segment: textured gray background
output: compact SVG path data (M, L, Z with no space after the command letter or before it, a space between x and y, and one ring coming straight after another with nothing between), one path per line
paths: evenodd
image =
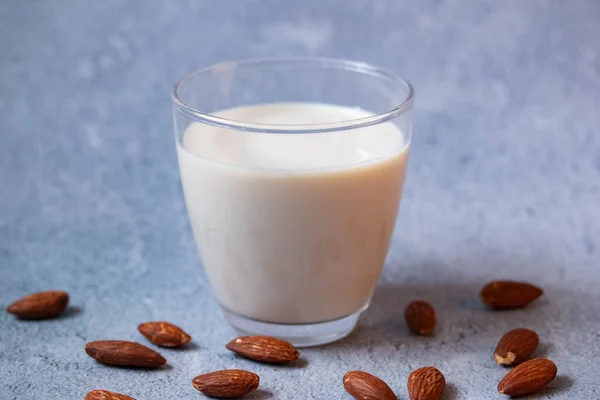
M536 399L600 399L597 383L600 366L600 265L600 0L423 1L132 1L4 0L0 2L0 307L29 292L59 287L72 293L72 307L62 319L37 323L21 322L0 311L0 399L81 399L89 389L102 388L123 392L141 399L193 399L202 397L189 385L192 376L218 368L241 367L260 373L262 390L249 399L348 399L340 380L347 370L361 368L385 378L404 400L408 371L430 363L443 371L450 385L445 399L502 399L494 387L506 371L492 362L493 346L503 331L522 325L538 330L542 341L539 354L553 359L559 367L559 379ZM172 135L170 91L174 82L193 69L220 61L258 55L322 55L358 59L391 68L412 80L418 93L412 154L397 230L379 290L355 334L338 344L302 351L305 363L278 369L235 358L222 347L234 334L221 318L196 256L181 194ZM135 325L150 319L168 319L181 325L193 335L195 346L186 350L163 350L171 368L157 371L122 370L102 366L86 356L82 348L88 340L111 338L141 340ZM548 293L530 309L513 312L487 312L479 305L477 292L484 281L502 277L534 281ZM408 335L401 310L413 296L428 299L438 308L440 331L433 339Z

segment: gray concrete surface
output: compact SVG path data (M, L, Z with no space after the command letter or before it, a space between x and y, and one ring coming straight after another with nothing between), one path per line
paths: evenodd
M536 399L600 399L597 387L600 349L600 112L600 2L592 0L502 1L372 1L344 0L291 2L277 1L88 1L8 0L0 2L0 307L29 292L51 288L69 290L73 305L62 319L24 323L0 311L0 399L82 399L90 389L105 388L143 399L202 399L189 383L194 375L220 368L246 368L261 374L261 389L249 399L349 399L340 380L347 370L362 368L386 379L402 399L406 399L406 377L413 368L433 364L445 373L449 386L445 399L502 399L494 387L506 371L494 364L491 353L502 331L521 326L537 329L542 341L538 354L553 359L559 367L558 379ZM286 368L265 366L234 357L222 346L235 334L222 320L196 255L180 189L172 134L170 91L174 82L193 69L219 61L264 55L317 55L359 59L393 69L413 82L417 91L414 138L404 197L394 239L379 289L354 335L339 343L303 351L303 362ZM110 369L87 357L82 348L87 341L114 338L144 341L135 329L140 321L167 318L191 332L195 344L186 350L163 350L170 368L155 371ZM480 285L494 278L524 279L542 285L547 294L528 309L512 312L488 312L477 302ZM440 325L437 335L428 339L409 335L404 324L401 309L413 296L430 300L438 310Z

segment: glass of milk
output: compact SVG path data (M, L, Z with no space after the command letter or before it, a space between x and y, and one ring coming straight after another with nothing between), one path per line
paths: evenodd
M394 228L402 191L411 137L413 89L407 81L383 69L360 62L330 59L296 58L247 60L221 64L193 72L176 85L173 95L176 142L182 185L192 229L202 264L227 321L241 333L276 336L299 346L317 345L337 340L350 334L359 316L368 306L383 267Z

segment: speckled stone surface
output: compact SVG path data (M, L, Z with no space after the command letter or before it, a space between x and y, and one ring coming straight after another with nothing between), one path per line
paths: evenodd
M506 370L495 365L491 353L502 331L521 326L537 329L542 341L538 354L555 360L560 372L555 382L535 399L599 399L600 337L600 51L600 1L370 1L346 0L289 2L279 1L81 1L7 0L0 2L0 306L37 289L60 288L72 293L72 306L62 319L40 322L22 322L0 311L0 399L82 399L90 389L104 388L142 399L202 399L189 383L194 376L214 369L236 367L253 370L261 375L261 389L248 399L350 399L342 389L341 376L350 369L365 369L387 380L401 399L406 399L406 377L413 368L433 364L443 371L449 384L446 399L501 399L495 388ZM235 333L222 320L196 255L180 189L172 133L170 91L174 82L193 69L224 60L265 55L320 55L358 59L391 68L412 80L418 93L412 154L397 230L379 289L354 335L336 344L302 351L303 363L275 369L233 357L223 346ZM181 325L194 336L194 345L185 350L162 350L170 368L154 371L110 369L87 357L82 348L87 341L113 338L144 341L135 328L140 321L166 319ZM546 295L525 311L488 312L478 302L478 290L485 281L496 278L526 279L545 287ZM403 306L414 296L430 300L438 310L440 325L436 337L424 338L408 335L402 316Z

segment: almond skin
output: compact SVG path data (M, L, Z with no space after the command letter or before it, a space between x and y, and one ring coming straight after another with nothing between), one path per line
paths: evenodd
M165 347L178 347L190 342L191 336L177 326L168 322L161 321L157 322L149 322L143 323L138 326L138 331L148 339L149 341L158 346Z
M24 320L36 320L54 318L58 316L64 311L68 304L69 300L69 296L67 292L63 291L44 291L33 293L14 302L7 307L7 312L11 313Z
M538 346L539 340L537 333L531 330L523 328L518 328L505 333L498 343L494 353L494 358L497 363L504 366L510 366L518 364L530 357L534 353Z
M297 360L299 356L297 349L291 344L283 340L267 336L242 336L233 340L226 345L226 348L242 356L256 361L268 363L282 363Z
M84 400L136 400L129 396L124 395L104 390L93 390L87 394Z
M210 397L221 398L237 398L242 397L259 387L259 376L251 372L240 370L232 369L230 370L221 370L197 376L192 380L192 384L197 390Z
M510 309L523 308L543 294L543 290L535 286L525 282L509 281L494 281L487 284L481 289L480 296L483 303L487 306L494 309Z
M557 367L551 360L539 358L541 359L533 359L525 362L516 367L506 374L504 378L499 383L497 388L499 393L514 397L534 393L539 391L549 384L557 376Z
M396 396L388 385L384 381L377 377L366 372L360 371L350 371L345 374L343 378L344 389L357 400L397 400Z
M436 314L434 309L428 302L417 300L410 303L405 309L404 313L406 322L411 331L421 335L429 335L433 333L436 325Z
M109 365L129 367L152 368L166 364L166 359L153 350L136 342L123 341L117 340L102 340L88 343L85 346L85 350L88 355L101 363Z
M410 373L408 377L408 390L410 400L441 400L444 394L446 385L445 379L442 373L434 367L430 366L426 367L420 368Z

